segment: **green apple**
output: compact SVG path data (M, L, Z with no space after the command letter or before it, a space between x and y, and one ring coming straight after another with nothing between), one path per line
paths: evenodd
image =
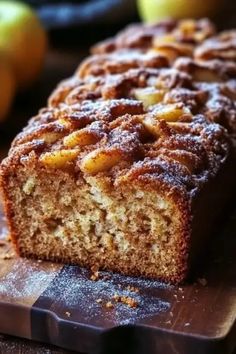
M218 10L219 6L221 0L137 0L139 12L142 19L147 22L152 22L161 20L169 17L178 19L183 18L197 18L211 16Z
M15 79L14 74L10 65L6 59L5 56L0 53L0 106L0 122L4 120L6 118L11 106L14 97L15 91Z
M21 2L13 1L8 1L0 1L0 50L7 56L15 74L17 85L20 88L26 88L36 79L42 66L47 44L47 36L39 20L33 10L27 5Z

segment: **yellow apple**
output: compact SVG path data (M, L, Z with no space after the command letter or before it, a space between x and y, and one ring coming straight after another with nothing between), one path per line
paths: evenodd
M33 10L27 5L21 2L4 0L0 2L0 50L7 56L9 61L11 64L15 74L17 85L20 88L26 88L37 78L42 66L47 45L47 36L39 20Z
M216 13L219 8L220 0L137 0L139 12L142 19L147 22L152 22L161 20L169 17L178 19L183 18L197 18L211 16Z
M13 71L11 67L8 62L2 54L0 52L0 122L4 120L6 117L9 111L14 97L15 91L15 80Z

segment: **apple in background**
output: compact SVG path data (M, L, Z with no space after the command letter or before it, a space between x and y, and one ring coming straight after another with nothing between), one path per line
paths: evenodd
M0 122L4 120L6 117L8 113L15 95L15 87L16 85L13 71L10 65L4 56L0 52Z
M144 21L149 22L153 22L162 20L169 17L178 19L183 18L196 18L212 16L218 12L220 4L222 0L137 0L138 7L140 16Z
M8 0L0 1L0 51L4 53L7 59L12 66L18 88L23 89L28 87L39 75L43 62L47 45L47 38L46 33L33 10L27 5L21 2Z

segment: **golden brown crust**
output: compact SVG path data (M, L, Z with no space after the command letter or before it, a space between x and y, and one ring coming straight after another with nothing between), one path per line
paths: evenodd
M97 90L99 97L96 101L80 99L81 85L75 88L64 98L64 102L53 100L54 107L53 113L49 110L41 113L42 120L33 119L26 130L16 138L12 147L13 155L19 146L23 146L30 141L44 141L45 147L40 156L46 153L75 149L76 157L73 161L76 170L82 168L89 157L96 159L97 154L109 154L116 159L114 164L107 171L120 179L124 168L124 175L129 175L126 168L134 168L136 160L143 166L151 158L154 162L165 161L166 174L170 173L172 165L176 165L182 171L186 181L191 179L193 185L197 186L199 180L206 178L215 173L228 154L228 138L225 130L217 124L211 122L205 117L196 113L201 112L206 104L208 96L204 91L192 89L192 80L187 74L175 69L131 69L126 74L110 75L96 79ZM161 102L146 107L135 95L145 94L148 89L164 92ZM84 80L82 91L84 95L87 91L87 82ZM91 81L87 80L89 86Z
M196 48L195 52L195 56L197 59L204 60L208 60L217 59L229 61L235 61L236 59L236 31L234 30L230 30L232 31L227 31L223 32L216 36L205 41L203 44Z
M109 39L96 45L92 49L92 53L97 54L108 52L112 52L118 49L125 48L137 48L145 50L151 47L156 39L161 38L166 35L172 36L176 42L193 44L196 43L201 43L205 39L214 35L215 31L214 25L208 19L203 19L198 21L190 20L184 20L180 21L168 20L160 22L156 24L140 25L141 24L130 25L113 39Z
M128 69L143 68L155 68L168 67L168 62L167 58L163 55L153 52L143 52L140 50L121 50L111 53L106 53L92 56L85 60L82 64L78 69L77 75L82 79L88 76L100 76L108 74L116 74L125 73Z

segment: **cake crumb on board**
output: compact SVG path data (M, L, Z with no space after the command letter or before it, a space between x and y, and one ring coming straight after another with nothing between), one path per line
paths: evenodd
M114 304L110 301L108 301L105 305L106 308L110 309L114 308Z
M131 308L136 308L138 305L138 301L133 298L129 296L120 296L117 294L116 293L113 297L114 301L117 303L119 302L124 304L130 307Z
M138 303L139 304L137 300L129 296L127 296L115 294L110 301L106 302L105 305L106 308L114 308L115 304L121 303L125 305L126 305L131 308L135 308L138 307ZM99 299L96 299L96 303L101 304L103 303L103 300L101 298L97 298Z
M92 267L91 268L91 273L92 273L90 277L90 278L92 281L96 281L99 280L100 276L99 270L98 267L94 267L96 266Z
M125 289L126 290L132 292L138 293L139 291L140 290L136 287L128 285Z

